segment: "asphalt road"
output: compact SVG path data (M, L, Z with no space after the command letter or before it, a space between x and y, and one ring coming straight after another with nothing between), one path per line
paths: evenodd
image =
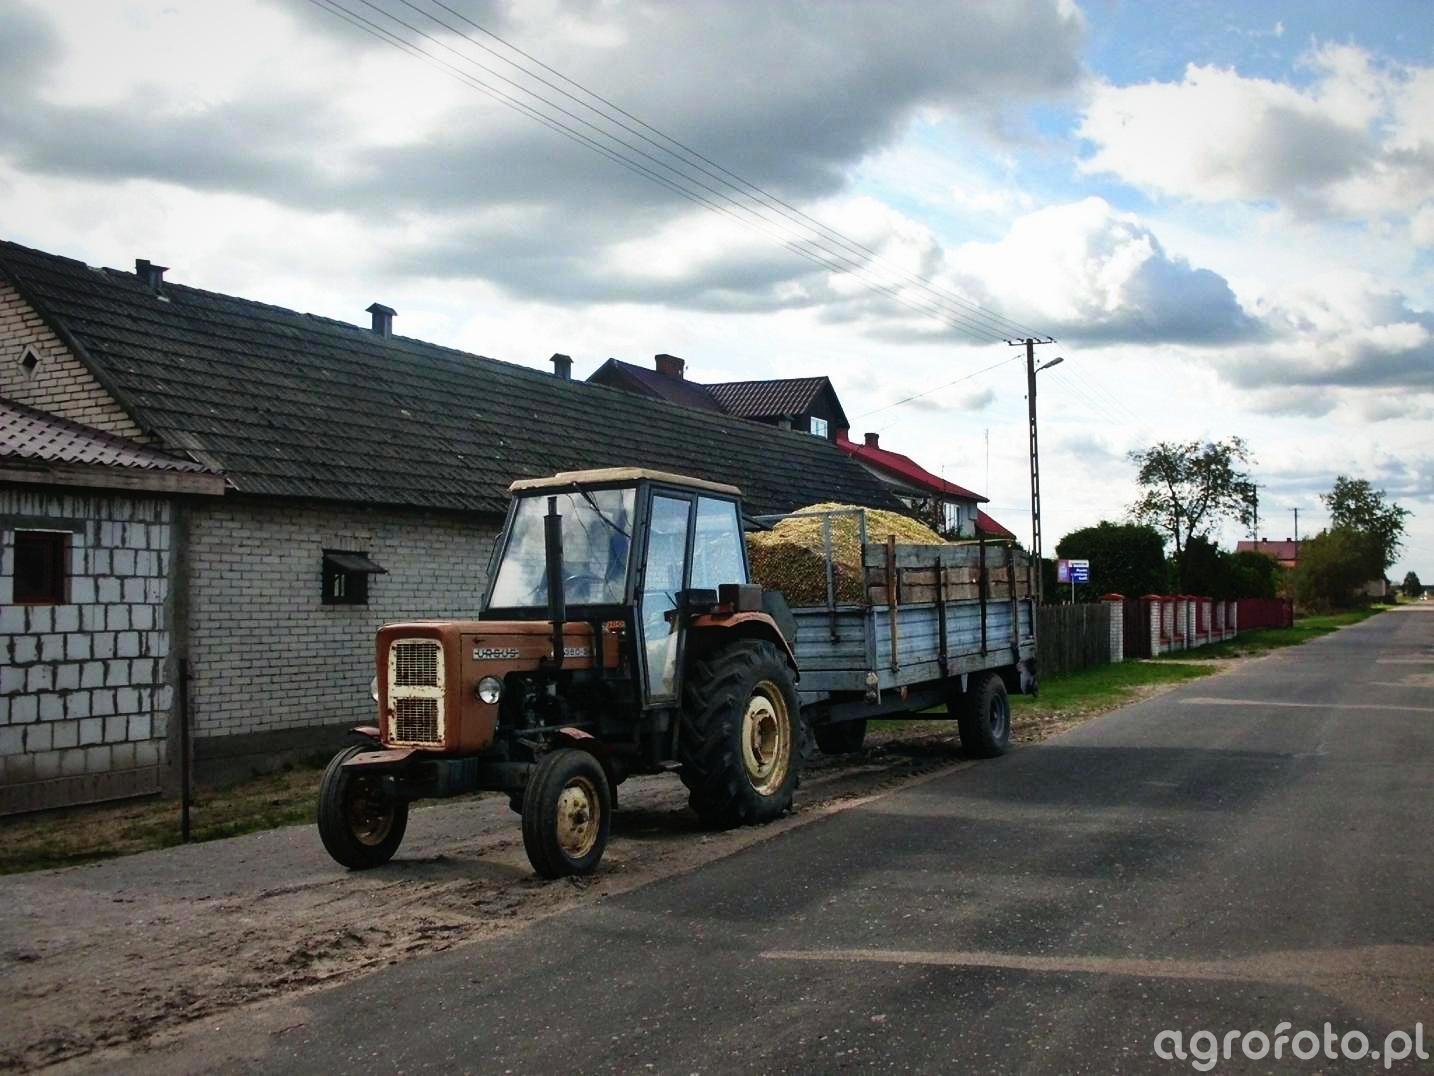
M680 876L556 917L516 935L408 962L151 1054L145 1066L263 1071L688 1072L886 1070L1033 1072L1194 1071L1191 1060L1160 1061L1151 1050L1160 1031L1311 1030L1361 1031L1378 1050L1389 1032L1425 1024L1425 1050L1434 1050L1434 611L1398 611L1111 714L1044 744L897 791ZM1375 1063L1245 1061L1237 1054L1217 1071L1370 1071ZM1409 1059L1391 1071L1434 1071L1434 1062Z

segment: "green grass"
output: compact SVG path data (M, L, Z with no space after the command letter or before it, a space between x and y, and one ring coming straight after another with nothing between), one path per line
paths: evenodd
M69 808L0 822L0 875L73 865L180 844L178 800L148 799ZM204 841L313 821L321 766L295 766L279 772L220 789L198 788L192 813L191 840Z
M1013 698L1013 714L1018 720L1024 713L1036 716L1057 713L1077 713L1109 710L1134 699L1147 687L1185 682L1217 672L1217 666L1194 663L1132 661L1114 665L1099 666L1068 675L1041 680L1038 697L1018 696Z
M1256 629L1239 634L1236 638L1189 650L1160 655L1158 661L1184 661L1194 657L1198 659L1222 659L1257 655L1281 648L1300 644L1362 621L1387 608L1381 604L1356 610L1297 618L1293 627L1287 628Z

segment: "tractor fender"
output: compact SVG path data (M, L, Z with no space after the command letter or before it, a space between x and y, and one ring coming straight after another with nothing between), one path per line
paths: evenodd
M690 654L697 648L693 646L705 637L715 644L731 638L752 638L768 640L778 646L785 655L794 673L800 672L794 651L772 616L765 612L748 611L725 614L700 614L690 621L688 645Z
M608 780L614 808L617 802L617 789L624 775L615 762L606 743L585 730L570 726L565 726L554 732L554 739L564 746L584 751L592 755L602 767Z

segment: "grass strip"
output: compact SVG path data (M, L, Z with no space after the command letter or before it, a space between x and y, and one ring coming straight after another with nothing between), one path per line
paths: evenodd
M1234 638L1192 649L1164 654L1155 659L1161 662L1235 658L1252 656L1310 641L1366 619L1384 610L1388 606L1376 605L1361 609L1321 615L1314 615L1297 618L1293 626L1288 628L1255 629L1243 632Z

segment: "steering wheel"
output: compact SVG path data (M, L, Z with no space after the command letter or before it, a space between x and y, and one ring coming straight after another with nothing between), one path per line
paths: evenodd
M564 577L564 592L569 593L579 589L585 593L596 593L601 594L606 585L605 578L589 573L578 573Z

